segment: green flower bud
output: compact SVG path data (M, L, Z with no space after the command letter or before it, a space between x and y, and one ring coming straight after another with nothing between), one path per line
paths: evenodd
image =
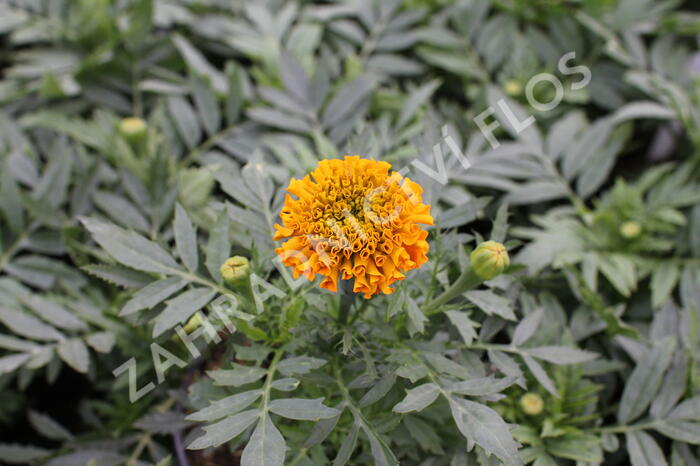
M642 227L638 222L634 221L625 221L620 227L619 231L622 236L627 239L632 239L636 238L640 235L642 231Z
M363 73L363 63L361 59L357 55L353 54L349 54L345 61L345 74L347 79L349 80L353 79Z
M198 328L203 322L200 311L196 313L196 314L191 317L183 328L186 333L189 334Z
M143 119L136 117L129 117L121 120L119 124L119 132L128 142L134 143L142 140L146 133L147 127L146 123Z
M534 393L527 393L521 397L520 401L520 405L522 409L526 414L534 416L539 415L543 410L544 406L544 402L542 398L538 394Z
M189 335L202 325L204 321L201 316L203 314L200 312L195 313L187 322L183 328L184 332ZM181 338L176 334L171 337L171 341L176 342Z
M485 280L490 280L501 274L510 264L509 255L504 245L495 241L487 241L482 243L471 253L470 258L472 269L476 275Z
M240 283L249 278L250 272L249 262L247 258L240 256L235 256L230 258L221 266L220 271L222 277L227 284L234 285Z

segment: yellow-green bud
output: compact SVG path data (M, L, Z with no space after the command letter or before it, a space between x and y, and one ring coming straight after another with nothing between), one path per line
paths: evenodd
M349 80L353 79L363 73L363 63L361 59L357 55L353 54L349 54L345 61L345 74L347 79Z
M203 322L203 320L201 316L201 312L198 312L192 316L187 322L183 328L184 332L189 335L190 334L200 327ZM176 334L171 337L171 341L177 342L180 337Z
M197 312L196 314L191 317L183 328L186 333L189 334L195 330L201 325L203 321L201 317L201 313Z
M247 258L240 256L235 256L230 258L221 266L220 271L222 277L227 284L236 284L248 278L250 274L249 262Z
M135 142L141 139L146 133L147 126L145 121L143 119L136 117L129 117L121 120L119 124L119 131L124 138L131 142Z
M520 405L523 410L526 414L535 416L540 414L543 410L544 406L544 401L538 394L534 393L527 393L521 397L520 401Z
M476 275L485 280L490 280L501 274L510 264L509 255L504 245L495 241L487 241L482 243L471 253L470 258L471 266Z
M627 239L633 239L637 237L641 234L642 230L641 226L638 222L634 221L625 221L620 227L619 231L622 236Z
M516 80L511 79L505 82L503 88L506 93L511 96L517 96L521 94L523 90L522 84Z

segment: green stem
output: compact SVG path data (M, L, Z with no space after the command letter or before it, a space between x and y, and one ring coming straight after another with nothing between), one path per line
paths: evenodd
M141 118L143 117L143 104L141 90L139 89L140 71L139 67L140 67L137 57L131 57L136 63L132 63L131 70L132 99L132 112L133 116Z
M658 420L632 425L613 426L605 427L601 427L592 429L593 432L602 433L623 433L635 431L653 429L663 422Z
M360 307L354 314L352 318L350 320L350 324L353 324L364 312L369 306L369 300L365 300L365 301Z
M534 154L549 173L563 188L566 192L567 196L576 209L578 214L581 215L590 212L585 203L571 187L568 181L560 172L552 160L546 155L541 153Z
M263 391L260 414L262 419L267 414L269 401L270 399L271 385L273 381L276 370L277 365L284 353L284 346L275 351L273 358L269 366L267 371L267 375L265 383L263 387Z
M344 401L337 408L342 412L345 406L349 406L353 414L362 416L358 409L357 413L353 410L354 406L353 406L351 397L344 384L342 380L342 375L339 367L336 363L334 373L336 380L337 385L340 387L341 392ZM309 449L309 448L302 447L292 461L290 461L288 466L294 466L300 462L306 455Z
M487 351L491 350L517 354L524 354L521 349L513 346L501 344L475 343L467 345L465 344L460 344L452 345L452 347L460 349L473 350L482 350Z
M299 452L295 457L289 464L289 466L294 466L300 462L306 455L308 449L302 447L299 451Z
M192 149L179 163L181 167L187 167L191 163L197 161L202 154L216 145L222 137L223 137L239 125L231 125L214 134L204 141L198 146Z
M341 280L340 287L340 297L338 317L338 322L341 327L343 327L347 324L350 311L355 299L355 295L352 289L352 285L350 281L345 280Z
M135 449L132 454L126 462L126 466L136 466L138 462L138 459L141 455L146 446L150 443L151 439L151 434L147 433L142 436L139 441Z
M484 281L472 271L471 266L467 266L460 276L449 288L436 298L428 303L424 304L423 308L427 316L440 312L439 308L443 305L465 292L475 288Z
M150 445L152 438L152 433L145 433L140 439L135 449L130 456L126 462L126 466L135 466L138 464L138 460L146 446ZM167 412L172 406L175 402L175 398L170 398L156 408L156 411L163 413Z
M342 378L342 372L339 364L335 364L334 372L336 383L339 388L344 401L344 405L348 407L356 421L360 423L364 428L373 431L375 430L370 424L361 411L356 405L349 391ZM342 404L340 408L342 411Z
M435 384L438 388L441 396L442 396L449 402L451 402L451 398L449 394L445 390L442 385L439 379L439 374L435 373L434 369L424 361L422 360L420 356L415 349L407 345L403 344L402 347L411 353L411 355L415 361L423 366L427 371L427 375L431 382Z

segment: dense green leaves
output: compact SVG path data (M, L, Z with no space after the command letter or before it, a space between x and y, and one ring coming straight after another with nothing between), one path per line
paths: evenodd
M645 352L627 381L618 410L618 418L621 422L626 423L633 420L644 412L654 398L663 380L663 376L672 359L672 353L676 346L675 339L669 338L660 342Z

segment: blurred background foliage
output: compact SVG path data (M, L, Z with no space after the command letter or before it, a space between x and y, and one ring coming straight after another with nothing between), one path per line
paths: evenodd
M700 427L700 6L692 0L651 0L1 0L0 15L0 460L12 464L89 465L239 464L275 464L281 450L286 464L570 464L697 465ZM397 292L360 307L353 325L336 325L336 298L307 284L291 289L274 263L272 232L289 178L303 176L321 159L356 153L408 168L432 205L431 262L397 286ZM154 378L153 340L187 361L172 329L226 290L218 271L225 258L236 254L248 257L254 273L287 294L269 295L260 314L248 308L237 317L238 332L201 350L205 357L168 371L166 381L134 404L129 402L129 377L112 372L134 356L140 388ZM457 281L476 242L485 237L507 243L514 264L508 273L433 310L426 305ZM261 389L261 424L272 418L284 440L254 434L250 422L220 441L192 421L212 421L237 411L219 401ZM534 115L536 122L519 134L497 110L499 148L491 149L473 119L502 98L518 116ZM564 85L563 103L546 113L528 105L526 84L537 73L553 73ZM279 407L267 414L271 384L276 392L295 391L323 419L313 427ZM593 76L585 89L571 90L577 76L562 74L557 62L569 51ZM409 390L434 391L439 385L440 401L420 407ZM539 84L533 92L542 103L553 99L553 87ZM463 169L446 135L469 157L471 168ZM254 440L273 457L241 453ZM122 125L127 116L145 120L143 131ZM523 446L516 454L509 450L513 438ZM202 451L184 448L198 438ZM487 427L469 431L478 419Z

